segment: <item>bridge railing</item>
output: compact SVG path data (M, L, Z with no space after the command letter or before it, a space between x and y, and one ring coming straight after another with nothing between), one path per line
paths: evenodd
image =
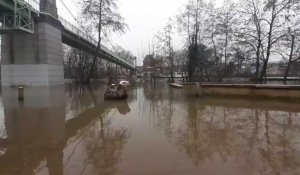
M64 17L59 16L59 20L65 28L66 29L78 36L82 38L96 46L97 46L97 41L90 35L86 32L80 29L76 26L72 24L68 21L63 18ZM101 49L103 50L114 57L131 66L134 67L134 61L129 58L128 59L124 58L113 52L105 46L101 45Z

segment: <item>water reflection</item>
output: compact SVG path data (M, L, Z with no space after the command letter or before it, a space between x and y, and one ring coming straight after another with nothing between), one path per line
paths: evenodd
M73 118L82 113L88 109L93 108L98 105L104 103L104 94L106 87L98 83L95 83L89 86L85 86L69 84L66 85L66 120L68 120ZM109 103L110 105L114 105L118 109L121 114L125 114L129 112L130 112L130 110L128 104L126 100L122 100L118 101L106 101L105 103ZM137 95L133 93L135 91L130 91L131 98L128 101L132 100Z
M178 101L173 100L177 98L187 98L181 93L176 94L172 93L173 89L163 88L156 88L153 94L168 94L169 98L153 98L149 96L146 88L145 97L151 99L150 106L151 111L160 111L158 116L156 113L151 113L152 118L159 118L156 123L170 141L177 146L179 150L185 153L194 164L197 167L209 174L219 173L240 174L263 174L267 175L276 174L300 174L300 144L299 140L300 128L300 120L299 105L295 104L291 104L291 108L276 108L276 102L271 105L266 104L257 108L253 108L255 101L251 100L247 100L227 99L223 104L219 104L225 99L205 99L189 98L184 105ZM214 169L207 168L212 165L219 166ZM166 111L176 111L175 107L181 114ZM232 107L230 103L240 104ZM291 112L295 110L299 112ZM269 101L264 102L269 104ZM157 105L151 105L153 103Z
M104 86L100 86L99 84L93 84L89 86L75 85L71 84L67 84L66 87L66 110L67 112L66 117L68 121L70 119L90 108L94 107L98 104L103 103L103 96Z
M7 136L7 138L3 139L1 144L5 151L3 155L0 158L0 174L34 174L34 170L39 164L41 160L46 160L47 164L46 165L49 171L49 174L63 174L63 149L65 141L65 128L64 124L65 120L65 116L64 95L62 87L56 87L54 92L51 88L40 88L34 89L28 88L25 94L25 102L18 102L17 99L16 89L12 88L2 88L3 95L4 113L5 120L4 120Z
M174 107L173 103L174 99L174 92L172 92L176 89L171 89L167 90L165 89L169 89L167 84L160 84L159 82L156 84L150 84L152 83L147 84L143 84L143 90L145 98L149 104L148 111L149 109L149 118L150 118L155 121L155 126L163 130L169 140L172 136L172 128L171 130L172 119L174 112ZM168 99L167 101L164 99Z
M103 94L105 87L98 84L87 87L77 87L70 85L63 87L30 89L26 88L25 100L22 104L17 101L16 90L11 88L3 89L3 119L0 132L5 134L0 140L0 175L55 174L59 175L64 174L70 175L77 174L87 175L100 174L107 175L128 174L220 174L271 175L275 174L289 175L300 174L300 104L274 101L232 98L204 97L194 97L194 89L172 89L166 83L157 81L155 85L145 83L137 86L132 86L127 101L103 101Z
M83 147L87 150L81 155L87 155L87 159L86 163L81 165L82 173L84 173L85 166L93 165L99 174L113 174L121 154L122 148L129 136L128 130L121 128L111 128L111 118L106 114L115 109L123 115L128 113L130 109L126 101L108 102L104 103L101 97L101 93L97 93L101 88L87 87L67 87L31 88L26 88L24 102L17 102L16 89L12 88L3 88L4 118L4 124L7 137L0 140L0 174L25 174L40 174L61 175L66 173L65 166L69 163L69 159L75 152L69 152L71 144L78 141L84 143ZM65 115L70 115L75 115L66 119ZM69 110L66 113L65 109Z
M95 106L86 110L66 123L67 130L67 134L70 139L66 146L65 150L73 150L66 158L65 166L72 168L66 170L67 174L97 174L110 175L115 174L124 144L126 143L129 137L129 132L124 128L115 128L111 126L113 118L110 114L113 110L118 111L120 115L125 115L130 111L129 104L125 101L105 101L105 103L99 103L101 104L94 103ZM78 165L74 165L78 159L76 158L79 153L85 159ZM83 151L83 153L79 152Z
M110 126L110 120L100 117L99 120L95 121L94 126L90 127L86 134L86 148L88 157L91 162L95 167L98 174L109 175L115 174L117 169L117 163L120 161L122 149L124 145L129 137L129 134L127 130L123 128L121 129L112 129Z

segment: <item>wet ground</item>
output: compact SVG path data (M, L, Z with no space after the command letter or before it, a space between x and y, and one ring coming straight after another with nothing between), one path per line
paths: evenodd
M64 87L40 88L25 88L25 102L18 102L15 89L3 88L0 104L0 175L63 175L157 175L293 175L300 174L300 104L294 104L272 100L262 100L214 97L195 97L194 88L178 89L172 89L166 84L162 82L152 85L147 83L131 86L128 99L121 101L103 101L104 86L97 85L87 88L73 86L69 84Z

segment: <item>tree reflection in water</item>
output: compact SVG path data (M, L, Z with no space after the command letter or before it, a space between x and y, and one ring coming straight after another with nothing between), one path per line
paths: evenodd
M60 87L59 89L55 88L53 90L41 91L41 94L50 94L48 97L52 103L44 107L38 102L36 107L5 107L5 124L7 131L8 139L0 139L0 175L15 174L44 174L57 175L68 174L69 169L68 165L75 169L79 168L84 173L89 174L89 172L85 172L85 167L92 166L97 170L97 174L114 174L123 147L127 140L129 135L126 129L113 127L110 121L115 117L110 115L112 112L117 111L124 115L128 113L130 109L126 101L101 102L101 92L94 91L93 88L88 88L82 87L68 91L67 100L74 108L75 117L65 119L65 110L64 87ZM84 165L80 164L77 168L72 167L78 160L76 156L80 155L83 159L87 158ZM39 97L35 96L31 99L27 98L24 103L34 102L40 99L43 101L45 96L41 95ZM79 152L82 148L85 152ZM76 105L81 106L76 109Z
M124 144L128 141L129 135L127 129L121 128L114 128L111 124L114 117L110 115L114 112L114 110L123 115L127 114L130 110L127 101L122 100L118 101L106 101L99 104L99 98L100 97L96 97L102 92L95 92L93 88L82 87L84 88L74 89L72 94L74 95L72 106L75 104L75 108L73 109L81 109L76 107L78 102L82 103L83 102L87 104L80 104L78 105L84 108L80 108L85 111L82 115L83 120L89 118L93 119L90 123L81 130L72 140L77 141L82 142L85 148L87 156L80 174L86 174L85 170L89 169L89 166L93 166L96 174L111 175L116 173L117 169L117 165L120 160L122 151ZM75 111L76 114L80 111ZM93 109L89 110L92 106ZM101 95L100 99L103 99ZM87 99L83 101L82 99ZM71 151L74 153L76 151Z
M84 85L79 85L67 84L66 87L66 112L67 110L66 118L67 120L87 110L87 109L95 107L98 103L103 103L103 93L105 89L104 90L105 87L98 84L93 84L88 86Z
M249 101L245 100L238 106L230 106L231 101L236 104L240 102L229 99L222 105L218 99L208 101L204 98L187 97L170 88L165 88L159 87L144 87L144 94L150 109L150 117L154 126L162 131L170 141L177 145L180 150L185 153L193 162L196 167L200 168L208 164L213 164L217 162L221 162L226 166L235 167L231 174L235 174L237 168L245 174L260 174L267 175L280 174L284 175L295 174L300 174L300 143L298 137L300 134L300 113L294 112L286 112L281 108L277 109L273 107L254 107ZM259 103L268 103L259 101Z
M234 159L239 161L238 164L245 168L245 174L296 174L300 173L299 164L300 166L300 146L296 136L300 134L300 124L298 118L300 117L298 113L293 113L276 111L260 110L255 109L208 106L199 105L196 101L190 101L187 107L188 116L185 123L179 127L176 138L178 146L185 151L188 156L192 159L196 166L200 166L204 163L220 157L223 162L230 162Z
M171 127L172 121L172 117L175 109L173 107L173 95L174 95L172 90L168 90L168 86L162 87L163 85L161 82L157 82L154 84L146 84L148 83L143 84L144 95L146 98L146 104L143 105L143 112L145 109L149 109L149 114L148 118L154 123L156 127L162 130L169 140L170 139L172 138L172 131ZM167 101L166 97L168 97Z
M95 121L93 126L89 128L85 140L87 153L89 158L90 163L92 163L96 169L99 174L108 175L115 174L117 169L117 165L120 160L122 151L124 145L127 141L129 137L129 134L127 130L123 128L121 129L114 129L110 127L110 120L102 117L101 117Z

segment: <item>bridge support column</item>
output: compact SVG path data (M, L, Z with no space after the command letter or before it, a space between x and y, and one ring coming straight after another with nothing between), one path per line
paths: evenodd
M35 27L34 34L18 32L7 34L2 36L1 56L2 60L1 71L1 78L2 86L16 86L20 85L31 86L46 86L64 84L63 63L62 38L61 34L62 26L59 21L55 18L57 15L54 2L52 1L42 0L44 1L42 9L46 10L45 13L41 13L39 17L35 22Z

